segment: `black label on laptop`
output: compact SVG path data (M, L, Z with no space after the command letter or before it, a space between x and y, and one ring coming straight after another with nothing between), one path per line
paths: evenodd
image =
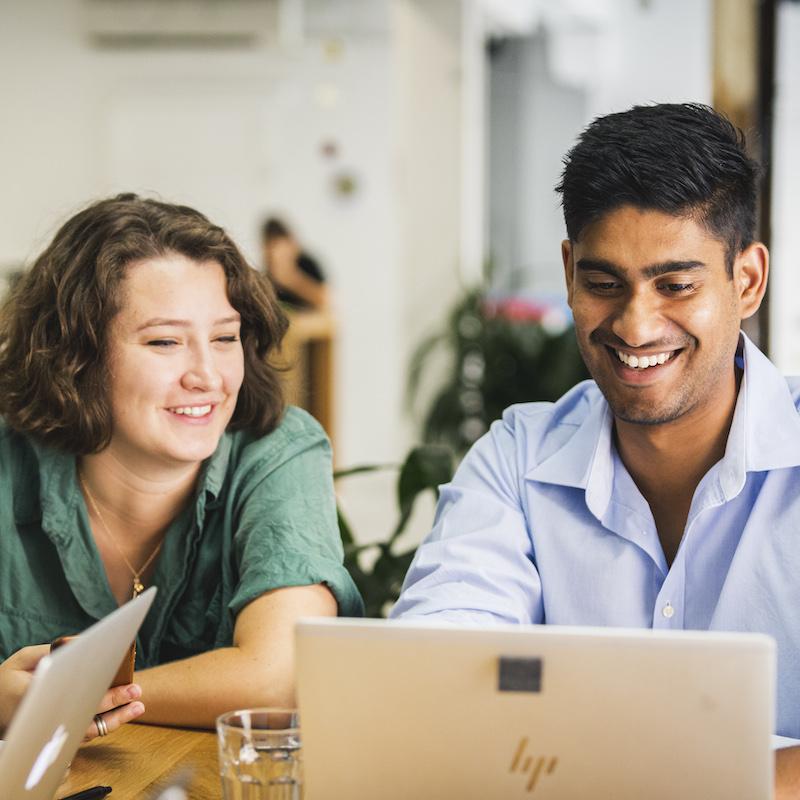
M541 692L542 658L506 657L500 656L499 661L498 690L502 692L529 692L536 693Z

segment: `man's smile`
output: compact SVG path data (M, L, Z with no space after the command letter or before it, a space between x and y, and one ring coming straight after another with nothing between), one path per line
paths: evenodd
M622 350L614 350L620 361L632 368L641 370L658 365L662 365L676 354L678 350L662 352L655 354L643 354L635 355Z
M643 351L634 351L605 344L603 346L608 354L613 371L619 380L625 384L641 386L650 385L658 381L672 371L679 359L685 348L666 349Z

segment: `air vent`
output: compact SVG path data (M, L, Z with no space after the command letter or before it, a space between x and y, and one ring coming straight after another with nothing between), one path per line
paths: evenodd
M84 0L85 29L91 41L97 46L115 48L247 47L257 44L262 40L276 38L278 7L277 0Z

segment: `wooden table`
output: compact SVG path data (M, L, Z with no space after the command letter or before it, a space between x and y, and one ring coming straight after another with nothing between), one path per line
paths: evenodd
M218 767L217 742L215 732L200 731L134 724L127 724L105 738L98 737L81 748L73 761L67 780L60 787L57 797L62 797L96 785L110 785L113 791L108 800L131 800L135 798L149 798L170 785L171 779L184 770L191 771L191 779L187 791L192 800L221 800L221 788Z

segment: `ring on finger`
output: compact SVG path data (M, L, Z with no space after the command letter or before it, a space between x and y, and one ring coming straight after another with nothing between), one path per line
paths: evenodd
M108 735L109 732L106 723L101 714L96 714L93 718L97 728L98 735L102 737Z

